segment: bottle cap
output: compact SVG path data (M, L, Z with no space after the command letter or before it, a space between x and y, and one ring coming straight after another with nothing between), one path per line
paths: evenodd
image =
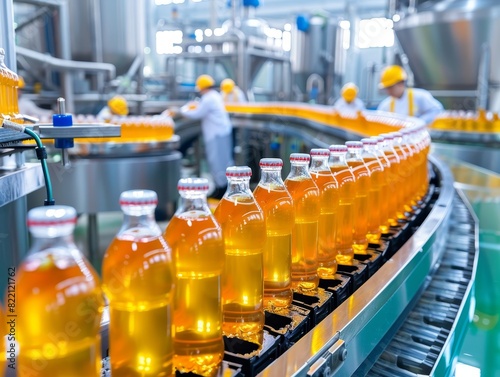
M375 145L377 144L377 140L374 138L364 138L362 140L361 138L361 142L364 144L362 145Z
M209 187L208 180L205 178L183 178L178 181L177 187L178 191L208 191Z
M290 156L290 162L309 162L310 160L310 156L309 154L301 153L292 153Z
M226 177L251 177L252 175L252 171L250 167L246 166L231 166L226 169Z
M28 228L40 226L43 227L61 225L67 225L76 223L76 211L73 207L58 205L48 206L34 208L28 212L27 221Z
M329 147L329 151L332 152L347 152L348 149L346 145L330 145Z
M310 152L310 156L329 156L330 154L330 153L329 149L319 148L312 148Z
M120 196L119 203L122 206L131 206L152 205L157 205L158 201L156 192L151 190L130 190L128 191L122 192Z
M282 167L283 165L283 161L279 158L262 158L259 163L259 164L261 168L268 167Z
M362 142L358 141L348 141L345 143L348 148L362 148L363 144Z

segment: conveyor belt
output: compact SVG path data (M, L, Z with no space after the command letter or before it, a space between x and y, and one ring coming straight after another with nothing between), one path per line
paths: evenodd
M474 271L477 258L477 230L473 217L459 195L455 194L450 222L450 226L447 246L440 264L426 288L419 297L415 305L397 332L387 345L378 359L366 375L371 377L406 376L421 376L434 375L438 366L440 357L445 353L447 347L450 346L449 337L462 318L460 314L469 315L461 310L470 288L470 281Z

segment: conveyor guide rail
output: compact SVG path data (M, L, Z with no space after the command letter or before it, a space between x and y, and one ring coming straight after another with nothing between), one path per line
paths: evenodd
M474 219L459 195L455 194L450 222L448 241L441 263L428 285L417 300L416 304L392 339L388 343L378 359L366 375L370 377L407 376L423 376L434 375L439 359L448 345L447 341L459 321L457 314L461 313L460 307L468 290L475 266L477 246L477 229L474 224Z

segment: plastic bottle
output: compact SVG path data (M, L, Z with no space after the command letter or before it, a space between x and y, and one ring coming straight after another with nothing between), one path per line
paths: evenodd
M402 194L401 201L402 214L404 215L403 219L407 217L407 213L411 213L413 210L411 206L410 192L414 184L412 181L414 174L411 158L412 156L411 151L406 148L402 141L403 135L401 132L392 132L391 134L394 136L393 141L393 147L400 159L400 167L399 171L400 177L400 181L405 183L400 186Z
M377 156L375 150L377 144L377 140L370 138L364 138L360 140L363 144L363 148L361 156L370 172L369 208L367 212L367 238L370 244L378 244L381 237L381 232L380 225L388 219L388 211L387 200L382 200L382 194L387 192L387 184L384 175L384 168L382 163Z
M157 194L150 190L133 190L123 192L120 196L120 205L124 215L122 227L112 241L104 256L102 268L103 282L103 289L109 302L109 313L110 317L109 334L111 370L113 377L123 377L133 375L148 377L159 376L169 376L172 372L172 360L173 350L171 332L171 306L173 290L174 273L170 249L154 219L154 213L157 203Z
M338 184L330 170L328 163L330 152L328 149L311 149L310 153L311 159L311 164L309 170L311 177L318 187L320 191L320 215L318 221L318 274L320 278L329 279L334 278L337 270L337 258L336 241L337 219L337 212L339 200Z
M28 227L33 239L32 246L27 256L17 269L16 286L16 336L20 349L17 361L17 372L19 377L35 376L40 377L96 377L101 375L101 350L100 323L104 302L99 280L96 272L74 244L73 233L76 221L76 212L73 208L65 206L48 206L31 209L28 214Z
M290 157L291 169L287 177L284 182L293 199L295 215L295 223L292 235L292 288L299 292L305 293L309 292L316 293L319 282L319 277L317 272L318 264L317 254L318 244L318 221L320 213L320 191L312 179L308 171L310 155L301 153L292 153Z
M349 141L345 143L349 151L346 155L346 162L350 167L356 179L355 187L356 197L354 204L353 242L354 253L365 254L368 246L367 234L368 230L367 211L370 211L371 205L369 201L370 183L370 173L363 160L361 154L364 145L358 141Z
M226 192L215 209L214 215L222 228L225 245L226 262L224 267L222 293L223 307L223 332L226 336L239 338L262 346L263 340L264 313L263 306L263 252L266 241L266 225L263 212L254 197L250 188L251 169L246 166L231 166L226 169L226 176L228 180L228 186Z
M261 176L259 183L253 193L256 200L263 211L266 223L267 239L264 247L263 258L264 267L263 271L264 289L264 309L271 311L288 307L292 300L291 277L292 252L291 247L294 222L294 212L293 201L283 182L281 175L283 161L278 158L264 158L260 160Z
M353 243L354 204L355 199L355 178L346 162L345 158L347 151L347 146L343 145L329 145L330 154L329 163L329 168L337 182L339 189L339 203L337 211L336 243L337 255L336 257L339 264L350 264L354 256L354 252L352 247Z
M192 372L202 376L215 376L221 366L224 350L222 332L221 287L224 262L224 243L221 229L207 205L208 181L203 178L186 178L179 180L177 187L181 198L179 207L166 228L165 237L172 249L176 275L174 301L173 331L174 355L174 368L181 373Z
M409 157L409 163L411 166L411 173L409 177L409 181L410 183L408 191L408 196L407 200L409 204L409 211L414 211L414 208L417 204L421 197L419 197L418 192L419 173L418 168L418 155L419 151L417 145L413 141L413 136L414 130L409 128L410 129L403 129L399 131L402 135L401 141L401 145L405 148Z

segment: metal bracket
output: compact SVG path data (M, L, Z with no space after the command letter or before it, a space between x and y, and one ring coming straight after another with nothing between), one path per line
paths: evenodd
M345 342L341 339L339 339L312 365L307 373L307 376L312 377L328 377L333 376L347 358L347 351Z

